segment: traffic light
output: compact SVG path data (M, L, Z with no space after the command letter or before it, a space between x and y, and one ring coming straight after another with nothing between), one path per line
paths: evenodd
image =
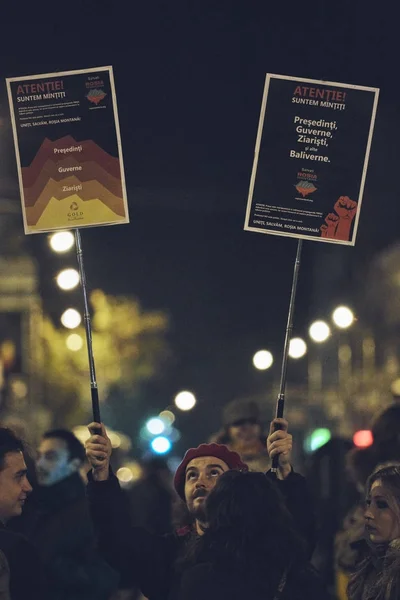
M355 432L353 436L353 442L356 447L361 448L365 448L372 445L373 441L373 436L372 431L368 430L360 430L356 432Z
M164 454L168 453L171 449L172 445L170 440L167 437L163 436L157 436L152 440L151 445L152 450L157 454Z
M314 452L329 442L331 438L331 431L327 428L317 428L310 433L305 439L304 444L304 448L307 453L311 453Z

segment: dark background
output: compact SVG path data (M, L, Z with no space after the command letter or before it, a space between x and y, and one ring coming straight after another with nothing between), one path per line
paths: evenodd
M360 2L203 2L199 3L136 2L125 9L118 3L74 3L51 23L42 14L2 24L0 76L7 77L108 65L114 66L131 221L130 225L89 230L82 232L89 287L100 287L111 294L136 294L146 309L164 309L171 317L169 339L176 359L166 374L143 392L137 419L141 420L169 404L178 389L189 388L197 394L198 407L189 414L180 416L178 424L183 433L182 448L201 441L219 426L221 405L234 397L264 390L277 375L285 328L296 240L242 231L262 94L266 72L379 87L381 94L356 248L345 248L310 242L305 244L295 320L295 334L304 335L309 321L318 317L327 318L339 301L356 307L357 284L372 256L398 238L398 197L399 81L395 75L398 47L395 19L382 8ZM42 290L47 310L59 315L63 301L52 280L61 263L48 253L46 236L34 236L28 241L40 262ZM16 178L14 150L7 125L8 109L3 83L1 108L6 128L1 140L2 172ZM256 373L251 362L253 353L265 346L276 355L275 369Z

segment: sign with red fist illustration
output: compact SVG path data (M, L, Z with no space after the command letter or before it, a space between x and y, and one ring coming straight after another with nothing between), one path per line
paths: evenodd
M379 89L352 85L268 74L266 78L245 220L245 230L347 245L355 244L379 94Z
M93 69L55 73L6 79L7 84L18 170L25 234L101 225L121 224L129 222L120 134L112 67L102 67Z

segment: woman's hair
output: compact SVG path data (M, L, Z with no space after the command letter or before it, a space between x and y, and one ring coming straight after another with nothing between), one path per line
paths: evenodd
M196 562L206 560L228 568L250 570L261 565L274 565L280 567L296 560L305 560L305 544L295 529L291 516L285 506L284 500L275 484L262 473L229 470L222 475L206 500L207 528L203 536L196 541L191 557Z
M372 586L371 582L368 582L368 574L374 558L371 554L363 559L352 576L347 589L348 597L351 600L358 600L364 597L364 587L369 586L369 598L374 598L374 600L379 600L387 597L386 592L393 583L391 580L394 575L390 572L385 573L385 569L380 573L376 583ZM387 497L389 506L393 511L400 523L400 465L388 465L390 466L379 467L374 471L367 481L366 488L367 498L370 494L372 485L375 481L380 481L385 490ZM377 547L377 552L383 550ZM387 547L383 547L384 552Z
M367 482L367 496L370 494L371 488L374 482L379 481L385 489L390 507L395 514L400 524L400 465L389 465L376 469L369 478Z

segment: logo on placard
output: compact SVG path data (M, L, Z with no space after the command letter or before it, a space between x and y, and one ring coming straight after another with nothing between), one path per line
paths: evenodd
M303 180L299 180L297 184L295 186L296 189L303 197L304 198L310 194L316 191L317 189L313 183L312 182Z
M79 206L77 202L73 201L70 206L70 210L67 214L69 222L70 221L79 220L83 218L83 211L79 211Z
M107 94L103 91L103 90L95 88L97 89L91 89L86 96L89 102L93 103L93 104L97 105L104 99Z

